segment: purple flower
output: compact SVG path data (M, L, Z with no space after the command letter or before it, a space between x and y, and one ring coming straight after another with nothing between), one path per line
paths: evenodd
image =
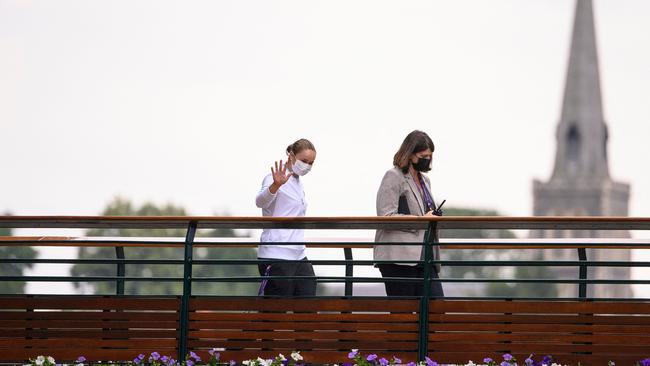
M428 357L425 357L426 365L429 366L438 366L437 362L436 362L432 360Z
M486 358L482 361L487 364L494 362L493 361L493 359L489 358Z
M499 365L502 366L510 366L510 363L506 361L504 361Z
M352 364L348 362L349 363L345 363L341 366L352 366Z
M190 352L190 357L194 359L195 361L200 362L201 360L201 359L195 352L191 351Z
M175 366L176 364L176 360L172 358L170 358L167 364L169 366Z
M230 360L229 364L231 365L229 366L234 366L236 365L236 361L234 360Z
M82 363L86 361L86 358L83 356L79 356L75 362L76 363Z
M394 356L393 357L393 363L396 364L402 364L402 360Z
M162 362L166 364L169 362L169 357L167 356L163 356L161 359Z
M373 361L377 359L379 357L375 354L371 354L369 355L368 355L366 359L368 360L366 361Z
M160 354L157 352L153 352L152 354L151 352L150 360L152 360L156 361L160 359Z
M382 358L379 360L379 364L382 366L387 366L389 363L389 361L384 358Z
M650 358L646 358L646 359L639 361L639 365L642 366L650 366Z
M507 353L503 355L503 359L506 361L508 361L512 360L513 356L510 354Z
M533 359L529 357L529 358L526 359L525 362L526 365L530 366L534 365L534 361Z
M350 359L354 359L357 355L358 353L358 349L352 349L350 353L348 354L348 358Z
M193 366L194 364L194 362L190 359L189 358L186 362L186 365L189 366Z
M136 357L133 361L134 364L140 364L141 360L139 357Z
M542 364L546 364L547 365L551 364L552 360L552 356L548 355L547 355L543 357Z
M417 366L415 362L410 362L406 365L409 366Z

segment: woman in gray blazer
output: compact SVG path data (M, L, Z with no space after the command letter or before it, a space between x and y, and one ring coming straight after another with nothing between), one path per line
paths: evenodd
M416 130L408 134L393 159L393 168L386 172L377 193L376 203L378 216L427 216L441 213L436 211L436 205L431 194L430 179L422 173L431 171L431 158L435 147L430 137L424 132ZM421 259L425 230L377 230L375 239L375 243L390 242L406 243L403 245L374 245L374 260L416 261ZM383 277L400 277L423 278L423 267L414 263L398 263L396 264L381 264L377 265ZM411 282L387 281L385 284L387 296L421 296L423 291L422 281ZM431 282L431 296L443 296L443 290L440 282ZM435 266L431 272L432 278L438 278L439 266ZM434 249L434 259L439 259L439 249L436 245ZM405 245L409 243L414 245Z

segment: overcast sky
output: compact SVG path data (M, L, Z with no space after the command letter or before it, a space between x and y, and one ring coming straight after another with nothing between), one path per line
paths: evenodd
M497 209L503 215L522 216L532 214L532 178L548 179L555 154L554 131L559 118L571 30L574 2L566 0L328 1L112 1L58 1L0 0L0 155L2 159L0 186L0 210L22 215L97 215L116 194L135 201L172 202L185 207L192 214L260 215L253 198L273 161L284 157L285 146L302 136L313 141L318 151L316 165L304 181L309 204L308 216L375 215L375 192L405 134L416 128L428 132L436 144L432 182L434 195L449 205ZM594 1L605 115L610 130L609 157L613 178L631 183L630 216L650 216L650 174L648 167L650 124L650 2L645 0Z

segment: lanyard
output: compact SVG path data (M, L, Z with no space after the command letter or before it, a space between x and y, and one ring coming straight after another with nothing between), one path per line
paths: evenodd
M418 175L420 187L422 191L423 198L425 205L425 213L434 209L434 204L433 199L430 194L424 182L423 178L419 172Z

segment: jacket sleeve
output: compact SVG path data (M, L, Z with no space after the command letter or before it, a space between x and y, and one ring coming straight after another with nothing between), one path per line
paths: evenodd
M400 194L401 177L390 169L384 176L377 193L376 203L377 215L380 216L405 216L404 214L398 213Z
M268 208L277 197L277 192L274 194L270 192L269 188L273 182L271 175L267 175L262 182L262 186L256 197L256 206L263 209Z

